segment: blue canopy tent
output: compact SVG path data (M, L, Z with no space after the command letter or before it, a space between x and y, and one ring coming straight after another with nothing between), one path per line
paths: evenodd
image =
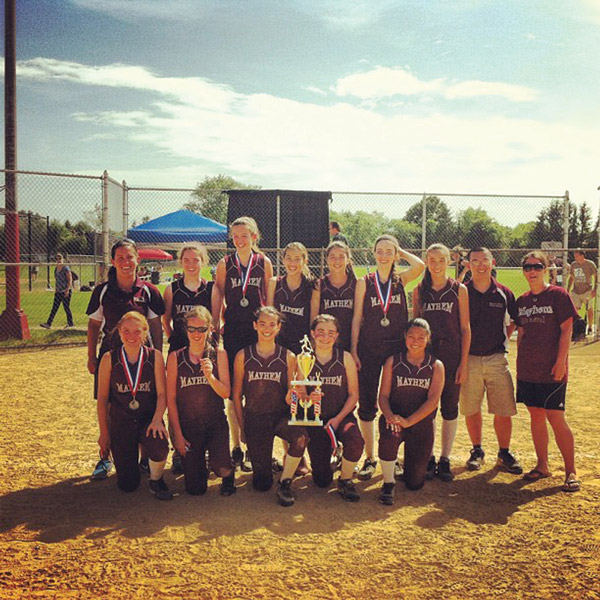
M136 242L143 244L150 244L163 247L170 245L195 241L207 244L219 244L227 241L227 227L208 218L193 212L185 210L179 210L154 219L128 230L128 237Z

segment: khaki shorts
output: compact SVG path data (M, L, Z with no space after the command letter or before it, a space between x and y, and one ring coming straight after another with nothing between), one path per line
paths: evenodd
M591 298L591 291L588 291L581 294L578 294L571 290L571 297L575 306L575 308L579 311L583 304L587 303Z
M481 411L484 393L487 395L488 413L500 416L512 416L517 414L513 380L509 370L506 354L498 353L488 356L479 356L469 355L467 381L462 384L460 392L460 413L465 416L470 416Z

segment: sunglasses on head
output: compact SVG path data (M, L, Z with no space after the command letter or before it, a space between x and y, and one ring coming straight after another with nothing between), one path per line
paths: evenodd
M198 327L186 325L186 331L190 333L198 332L199 333L204 333L208 330L208 326L198 326Z
M523 271L528 272L533 270L536 271L541 271L545 268L543 264L541 263L535 263L531 264L524 264L522 268L523 268Z

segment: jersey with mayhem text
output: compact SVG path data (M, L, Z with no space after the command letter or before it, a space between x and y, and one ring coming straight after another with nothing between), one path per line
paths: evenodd
M274 352L270 357L264 358L259 355L254 344L243 349L244 355L244 376L242 393L245 397L245 411L257 414L284 414L289 410L285 399L288 389L287 349L276 343Z
M144 362L135 399L139 402L139 406L136 410L130 409L129 404L133 399L120 349L111 351L111 369L109 398L111 418L148 422L152 420L156 409L157 395L155 381L155 350L142 345L142 351L144 355ZM137 365L129 364L129 369L135 382L137 370Z
M349 277L344 285L338 288L331 284L328 276L325 276L320 279L320 297L319 314L329 314L337 318L339 325L339 331L338 346L345 350L349 351L351 344L351 330L353 315L355 288L357 279Z
M310 334L310 304L313 284L303 276L299 287L292 291L289 287L285 276L279 276L276 282L274 297L274 307L282 314L283 319L277 342L297 354L301 351L301 342L304 336Z
M182 426L186 423L197 423L208 426L222 419L224 414L224 401L214 390L203 373L200 365L192 363L189 356L189 348L183 348L176 352L177 368L176 400L180 422ZM213 374L218 380L218 369L215 350L210 349L209 356L213 364Z
M321 405L321 417L324 423L331 418L336 416L342 409L348 397L348 387L347 376L344 361L344 351L338 348L334 348L332 358L328 363L322 364L316 361L311 375L311 379L315 378L318 371L322 384L321 389L323 394Z
M517 299L517 325L523 329L517 355L517 378L521 380L539 383L549 383L554 381L551 371L557 359L559 342L561 334L560 325L570 318L576 319L578 314L568 293L564 288L558 286L550 285L538 295L528 291ZM563 381L567 380L566 372Z
M420 366L413 365L407 361L405 352L393 356L392 378L391 391L389 401L392 412L406 418L410 416L426 402L433 376L435 360L429 352ZM431 419L435 416L435 411L425 418Z
M237 266L234 254L226 255L225 260L226 273L225 278L225 297L226 307L224 315L226 326L236 325L242 323L252 325L254 312L266 303L265 261L263 254L253 253L254 261L249 278L245 296L248 301L248 306L241 306L240 302L243 298L242 287L242 277ZM245 268L241 272L245 276Z
M377 293L375 281L376 272L369 274L365 275L366 286L363 309L363 320L360 332L359 343L359 354L363 356L371 354L378 356L388 356L398 351L403 343L404 330L408 321L408 314L406 298L404 287L400 280L392 284L391 298L387 317L391 323L387 327L381 326L381 321L384 316L380 301ZM382 286L384 295L387 288L387 282Z

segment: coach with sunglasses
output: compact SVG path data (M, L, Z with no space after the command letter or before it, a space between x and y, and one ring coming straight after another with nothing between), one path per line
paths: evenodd
M526 405L530 414L532 436L537 458L537 465L523 476L525 480L534 481L551 476L548 463L548 437L547 422L550 423L557 444L564 460L565 472L563 491L574 492L581 488L576 475L574 441L572 432L565 418L565 409L569 352L573 322L577 312L567 291L560 287L548 284L546 279L548 260L544 253L536 250L525 255L521 265L530 290L517 299L518 352L517 357L517 401Z

